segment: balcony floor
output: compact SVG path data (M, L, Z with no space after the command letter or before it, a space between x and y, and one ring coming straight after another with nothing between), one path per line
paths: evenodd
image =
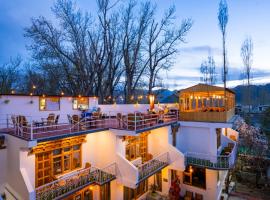
M177 120L168 120L161 123L156 123L144 125L142 127L142 124L139 128L129 127L125 127L118 123L119 122L115 119L111 119L110 121L104 121L103 123L95 125L96 126L86 127L75 127L71 125L67 124L60 125L48 127L38 127L38 130L34 130L33 132L33 136L32 140L35 140L39 142L43 142L46 141L59 139L67 137L76 136L84 134L87 134L95 132L103 131L111 129L130 131L136 134L150 130L170 125L177 122ZM30 127L23 127L24 131L19 133L15 132L15 128L11 127L13 128L4 128L0 129L0 133L14 135L12 136L18 137L27 141L31 141L31 134Z

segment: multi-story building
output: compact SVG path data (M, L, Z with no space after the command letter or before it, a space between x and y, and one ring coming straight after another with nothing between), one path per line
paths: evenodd
M32 96L14 95L1 95L0 102L0 134L0 192L7 199L72 199L79 200L100 199L104 200L155 199L177 199L180 195L188 199L219 199L228 170L234 167L238 135L232 128L234 117L234 93L227 89L225 93L223 88L199 84L181 91L179 97L179 104L158 105L153 109L146 105L139 104L121 105L99 105L97 97ZM89 111L82 113L81 109Z

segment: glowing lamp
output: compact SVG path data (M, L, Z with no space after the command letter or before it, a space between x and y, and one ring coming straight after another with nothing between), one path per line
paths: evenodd
M11 94L15 94L15 91L13 90L12 89Z
M64 92L61 92L61 95L64 96Z
M189 172L192 173L193 171L193 170L191 166L190 165Z
M149 96L150 110L151 112L154 108L155 96L152 94L150 95Z

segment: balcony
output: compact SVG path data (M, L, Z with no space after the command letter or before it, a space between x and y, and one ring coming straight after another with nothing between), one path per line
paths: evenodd
M137 159L133 161L129 161L124 157L122 155L118 154L117 159L117 164L121 173L121 182L126 186L132 188L136 188L139 183L144 180L153 175L164 168L170 164L169 153L167 152L163 153L144 163L142 163L140 159Z
M103 113L98 116L94 116L81 118L77 115L73 115L72 117L68 115L58 115L54 118L38 116L9 115L1 118L0 121L0 132L7 133L22 138L26 140L40 140L57 137L66 136L71 136L75 134L80 134L111 129L115 129L128 131L139 132L168 125L177 121L178 119L178 112L171 112L166 114L162 113L156 114L134 113L127 114L117 113L112 113Z
M36 194L36 199L38 200L57 199L62 199L67 196L91 184L95 184L102 185L115 179L116 177L116 164L114 163L102 169L94 168L96 167L91 167L79 170L62 177L54 181L36 188L35 192Z
M229 153L227 153L228 151L228 149L225 150L225 147L223 150L221 154L222 155L215 156L211 156L211 155L193 152L187 152L185 155L185 164L188 165L192 165L196 166L203 167L216 170L227 170L233 168L235 164L237 153L237 147L236 143L232 143L234 144L232 148ZM229 154L228 155L224 155L224 154Z
M226 111L217 111L220 108L209 108L209 111L200 110L192 111L180 111L180 120L183 121L190 121L207 122L228 122L234 115L234 109L233 109ZM210 111L212 110L210 109L217 110L215 111Z
M234 116L235 104L235 93L227 88L225 91L223 87L212 86L204 84L199 84L194 86L180 91L180 121L187 121L210 122L227 122Z
M137 166L137 167L139 174L138 178L138 182L140 182L151 176L159 171L169 165L169 153L167 152L156 157L151 160L150 160L143 164Z

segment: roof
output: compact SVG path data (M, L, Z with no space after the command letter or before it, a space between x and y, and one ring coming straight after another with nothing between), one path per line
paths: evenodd
M224 88L222 87L210 85L204 84L202 84L201 83L181 90L179 92L195 92L214 91L212 92L219 91L224 91ZM226 88L226 92L227 91L231 93L235 94L235 92L233 90Z
M28 94L24 94L16 93L18 94L14 93L16 94L0 94L0 96L19 96L32 97L30 96L35 97L43 97L44 95L33 94L33 95ZM75 96L67 95L45 95L45 97L64 97L62 98L66 97L64 98L73 97L79 97L77 94L77 96L73 95ZM84 98L89 97L95 97L99 98L96 96L85 96L81 95L80 97L84 97Z

